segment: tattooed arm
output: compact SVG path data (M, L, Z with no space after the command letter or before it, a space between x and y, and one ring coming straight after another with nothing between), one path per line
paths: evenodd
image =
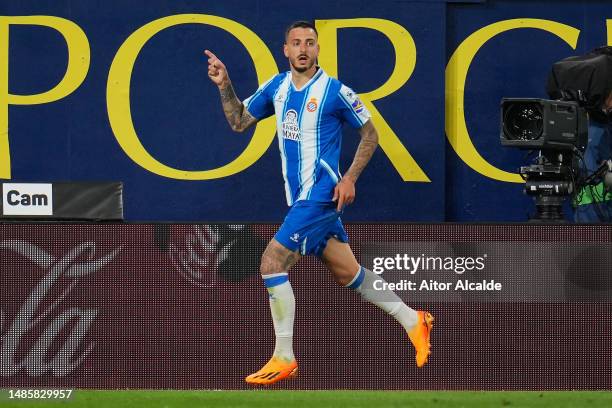
M350 167L344 176L335 187L333 201L338 201L337 210L340 211L344 206L352 203L355 198L355 184L362 171L366 167L378 145L378 134L370 119L360 130L361 140L359 144L353 161Z
M212 52L205 50L205 54L209 57L208 62L208 76L218 87L220 92L220 96L224 112L227 120L233 130L238 132L242 132L258 121L251 115L250 115L236 95L230 80L226 67Z
M354 183L355 183L363 170L366 167L378 145L378 134L370 119L360 130L361 141L358 146L353 162L344 177L349 179Z
M228 122L233 130L237 132L242 132L257 122L257 121L245 108L241 101L237 97L230 81L224 88L219 87L220 95L224 113Z

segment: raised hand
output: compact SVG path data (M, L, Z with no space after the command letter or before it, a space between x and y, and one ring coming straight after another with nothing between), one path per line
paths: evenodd
M222 61L214 54L208 50L203 51L208 57L208 75L212 82L218 86L222 105L227 120L233 130L238 132L242 132L258 121L245 109L243 104L236 95L232 85L226 68Z
M203 51L208 57L208 75L212 82L216 84L220 89L226 88L230 83L229 76L226 68L222 61L214 54L208 50Z

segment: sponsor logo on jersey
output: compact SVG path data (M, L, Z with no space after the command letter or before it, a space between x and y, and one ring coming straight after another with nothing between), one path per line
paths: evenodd
M285 117L282 123L282 134L283 138L296 141L301 141L301 133L298 122L298 113L293 109L291 109L286 112Z
M313 112L317 109L318 105L318 102L316 98L311 98L311 100L307 103L306 108L308 111L309 112Z
M296 243L300 242L299 241L300 236L299 233L295 233L290 236L290 240L291 240Z

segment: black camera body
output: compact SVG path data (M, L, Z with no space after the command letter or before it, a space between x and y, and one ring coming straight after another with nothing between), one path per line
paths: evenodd
M588 117L586 109L577 101L567 101L532 98L503 98L501 102L501 122L500 139L503 146L513 147L528 150L539 151L535 164L520 167L519 173L525 181L524 192L534 198L537 212L531 221L538 222L563 222L564 218L562 206L566 198L574 194L579 176L576 158L581 157L588 143Z
M585 150L588 140L588 119L585 108L575 101L564 101L533 98L503 98L501 102L501 119L500 140L502 145L532 150L573 151L577 149L582 152Z

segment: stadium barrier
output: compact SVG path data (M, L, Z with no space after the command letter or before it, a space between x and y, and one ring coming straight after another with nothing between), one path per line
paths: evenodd
M436 317L431 360L424 369L417 369L408 339L396 322L346 288L338 287L316 258L303 258L289 274L297 299L295 345L301 375L274 388L313 389L595 390L612 388L612 288L611 263L612 226L567 225L349 224L347 229L358 259L398 288L397 293L412 307L429 309ZM242 378L266 361L273 347L273 333L265 290L258 274L259 259L267 241L272 237L278 225L266 224L233 225L157 224L96 224L0 223L0 387L235 389L247 388Z

